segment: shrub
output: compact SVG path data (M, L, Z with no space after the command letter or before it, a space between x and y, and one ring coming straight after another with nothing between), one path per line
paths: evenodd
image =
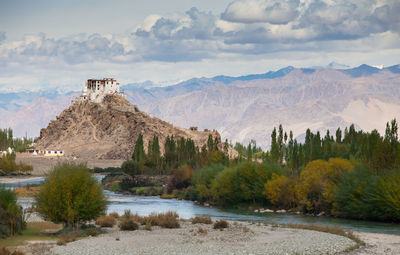
M125 219L127 219L131 218L132 215L131 210L127 209L129 210L125 210L123 215L121 216Z
M2 246L0 248L0 255L24 255L25 253L21 251L17 250L12 252L6 247Z
M152 231L152 227L150 223L146 223L145 228L144 229L148 231Z
M172 171L171 175L168 181L167 190L168 193L170 193L175 189L180 189L187 188L190 184L190 180L192 176L193 171L192 167L186 164L185 164Z
M207 233L207 230L200 227L199 229L198 227L198 233L202 235L207 235L208 231Z
M79 236L83 237L90 236L98 236L100 234L104 233L101 228L99 228L93 225L83 225L81 228L80 232L79 230Z
M133 231L138 229L139 227L138 223L137 223L131 219L123 219L120 223L119 225L120 229L120 230L127 231Z
M221 203L230 204L244 203L253 202L251 203L259 202L261 203L266 202L266 198L263 194L264 188L264 184L271 179L273 173L279 173L279 169L275 167L275 165L262 164L255 162L245 161L234 167L228 167L218 174L211 185L211 192L214 199Z
M96 228L89 228L84 231L85 236L90 236L94 237L97 236L102 233L103 232L101 232Z
M133 177L136 175L141 174L140 164L136 161L132 160L127 160L122 163L121 168L123 172Z
M224 166L222 165L212 165L202 168L196 169L193 173L191 180L192 185L193 185L196 196L195 200L196 199L202 202L206 201L211 199L212 196L211 191L211 184L217 174L224 170Z
M206 224L212 224L212 221L210 216L197 216L191 220L192 224L199 224L197 223Z
M25 228L26 224L24 220L23 213L20 206L17 205L17 201L15 193L13 191L5 189L3 186L0 186L0 238L5 237L19 233Z
M228 222L224 220L219 220L215 222L213 226L214 229L221 229L228 228L229 226Z
M130 189L133 193L137 195L152 196L158 196L162 195L163 191L163 187L160 187L150 186L148 187L134 187Z
M141 224L142 225L148 224L147 223L145 217L143 217L139 215L137 213L132 215L131 215L130 219L131 219L136 222Z
M56 223L62 223L66 226L72 226L76 227L83 222L95 219L104 213L107 203L101 186L94 177L91 176L86 166L66 163L55 166L46 179L39 193L36 197L36 204L39 212L43 217Z
M119 214L116 212L111 212L109 215L109 216L115 218L113 219L118 219L119 218Z
M96 225L98 225L102 227L113 227L116 223L116 221L114 217L110 216L100 216L96 221Z
M60 235L58 240L57 241L57 245L66 245L67 243L75 241L77 239L78 235L76 232L73 232L69 233L64 233Z
M0 158L0 169L4 172L8 174L12 174L11 173L20 171L23 172L28 172L33 170L32 166L22 163L17 164L15 161L16 155L15 153L11 153L11 154L4 155L1 157Z
M146 217L144 217L145 222L152 225L153 226L159 226L165 228L179 228L180 226L178 221L179 215L175 212L169 211L165 213L158 213L160 214L152 213Z
M395 171L387 173L381 176L374 175L367 169L359 167L356 170L344 176L342 180L339 184L336 196L337 198L335 204L335 214L342 217L369 220L376 220L396 222L400 222L400 173Z

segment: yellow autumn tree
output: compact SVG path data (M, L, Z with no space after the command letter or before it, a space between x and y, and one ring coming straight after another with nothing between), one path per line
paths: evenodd
M297 199L296 182L297 180L293 178L289 178L285 176L280 176L276 174L273 174L271 180L266 183L264 193L271 204L279 208L283 208L288 209L296 207L297 205L298 197Z
M318 213L323 211L327 213L332 213L333 204L335 200L337 188L337 183L345 172L353 170L355 166L349 161L344 159L332 158L329 161L317 160L308 163L304 171L301 173L299 182L297 186L297 190L301 205L303 205L305 210L312 213Z

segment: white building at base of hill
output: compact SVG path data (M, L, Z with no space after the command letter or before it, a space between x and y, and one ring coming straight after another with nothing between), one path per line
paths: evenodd
M110 95L115 94L122 96L124 96L124 94L119 91L120 86L119 84L115 79L111 78L104 78L100 80L95 79L91 79L87 80L83 90L83 94L80 96L81 100L89 100L98 103L102 102L102 101L106 95Z

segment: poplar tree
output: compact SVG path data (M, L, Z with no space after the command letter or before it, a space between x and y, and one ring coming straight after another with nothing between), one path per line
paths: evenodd
M271 158L273 162L278 162L279 160L279 149L277 141L277 135L276 128L274 128L271 134Z
M133 160L139 163L143 163L145 159L145 155L143 143L143 135L141 134L139 134L139 136L135 144L134 151L132 157Z

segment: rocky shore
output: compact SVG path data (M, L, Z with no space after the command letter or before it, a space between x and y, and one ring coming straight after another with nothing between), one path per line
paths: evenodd
M284 228L258 223L236 222L230 222L230 227L222 231L213 229L212 225L200 224L192 224L186 221L181 223L181 229L163 229L154 227L152 231L143 230L131 231L121 231L116 227L107 229L107 233L102 235L73 242L63 246L55 246L50 250L49 254L336 254L344 251L354 246L355 242L342 236L307 230Z

